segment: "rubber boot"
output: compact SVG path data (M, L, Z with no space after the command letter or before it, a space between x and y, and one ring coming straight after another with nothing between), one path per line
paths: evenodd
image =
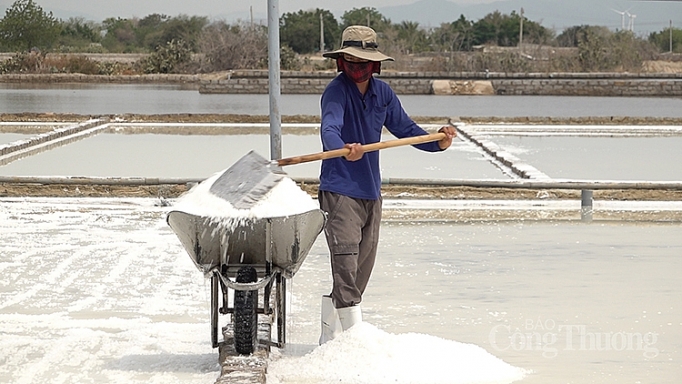
M362 314L360 306L356 305L351 307L339 308L337 310L341 325L344 331L347 330L356 324L362 322Z
M319 339L319 346L337 337L342 331L342 329L337 310L334 306L330 296L322 296L321 305L321 335Z

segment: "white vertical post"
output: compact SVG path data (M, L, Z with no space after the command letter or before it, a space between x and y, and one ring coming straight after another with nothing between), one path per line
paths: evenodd
M281 91L280 86L280 48L279 25L279 13L278 0L268 0L268 47L269 89L270 136L271 145L270 148L271 160L282 158L282 154L280 98Z
M520 10L520 23L519 42L519 48L520 52L523 52L522 43L523 45L523 28L524 14L524 10L522 7Z
M324 53L324 27L323 14L321 10L320 11L320 52L321 54Z
M593 190L581 190L581 221L586 222L591 222L593 218Z
M672 20L670 20L669 29L669 49L671 55L673 52L673 37Z

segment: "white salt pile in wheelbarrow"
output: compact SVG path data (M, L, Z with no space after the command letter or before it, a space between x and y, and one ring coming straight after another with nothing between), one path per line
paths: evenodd
M211 185L225 172L221 171L202 182L180 197L172 209L204 217L208 217L217 221L225 221L234 222L235 220L274 217L290 216L311 211L319 208L317 201L298 187L292 179L285 177L279 182L250 209L238 209L234 207L227 201L210 192Z

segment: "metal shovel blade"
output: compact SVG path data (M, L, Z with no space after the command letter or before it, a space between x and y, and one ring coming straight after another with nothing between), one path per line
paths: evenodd
M210 188L210 192L219 197L231 203L234 208L241 209L250 209L268 193L285 175L281 168L277 167L273 167L271 162L259 155L254 151L250 151L218 177Z

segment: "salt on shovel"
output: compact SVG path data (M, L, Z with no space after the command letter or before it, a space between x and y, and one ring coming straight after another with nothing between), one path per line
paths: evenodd
M297 164L345 156L351 151L346 148L269 161L252 150L248 153L219 176L210 188L211 193L229 202L237 209L249 209L253 206L277 184L286 174L280 166ZM362 145L364 152L368 152L400 146L417 144L443 140L446 136L445 132L411 137Z

